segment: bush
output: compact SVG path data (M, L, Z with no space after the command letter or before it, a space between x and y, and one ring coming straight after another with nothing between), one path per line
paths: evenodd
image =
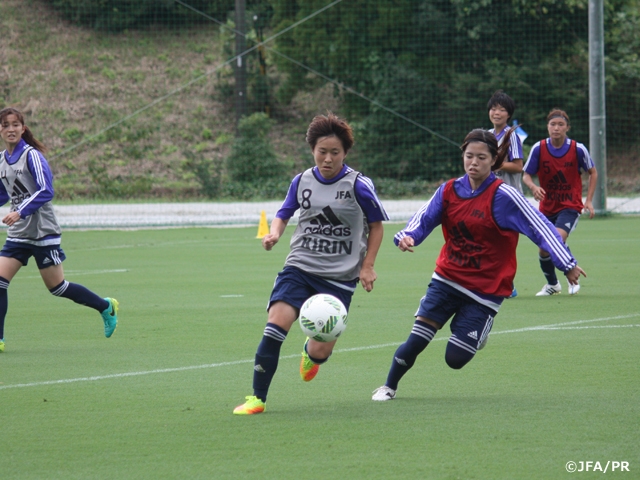
M197 182L200 186L200 193L210 199L217 198L220 194L220 165L213 160L206 158L201 153L195 154L187 150L183 152L186 158L181 165L182 169L192 174Z
M271 128L271 121L265 113L255 113L240 120L238 127L238 133L233 143L231 153L226 162L227 172L231 180L241 182L253 182L280 177L286 174L287 169L286 165L279 161L271 144L268 135Z

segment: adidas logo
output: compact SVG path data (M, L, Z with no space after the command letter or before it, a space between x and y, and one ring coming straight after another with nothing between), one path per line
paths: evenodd
M549 181L545 189L552 190L571 190L571 185L569 185L568 181L562 172L558 171Z
M46 264L53 262L48 258L45 258L42 263L43 265Z
M326 206L322 210L323 213L319 214L309 221L311 225L310 227L306 227L304 231L306 233L321 233L328 236L347 236L351 235L350 227L345 227L344 225L333 211L330 206Z
M468 334L468 338L469 337L475 340L479 340L478 339L477 331L473 331Z
M259 373L266 373L266 372L260 364L254 366L254 370Z
M463 220L457 223L457 226L455 226L451 229L451 233L455 241L460 242L460 241L464 242L464 238L465 239L472 242L475 240L473 236L466 226Z
M395 360L399 365L404 366L406 367L407 365L406 361L400 358L396 357L394 357Z

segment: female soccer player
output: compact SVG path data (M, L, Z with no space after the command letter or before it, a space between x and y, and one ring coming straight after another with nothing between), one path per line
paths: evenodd
M510 132L510 146L507 157L500 168L494 172L497 177L516 189L521 193L523 192L521 180L523 168L523 154L522 143L514 128ZM491 97L487 105L490 120L494 127L489 131L495 134L499 146L503 142L508 123L511 119L515 111L515 103L512 98L501 90L497 90Z
M523 169L523 156L522 143L514 128L510 131L510 146L507 157L500 168L494 172L497 177L523 194L521 178ZM494 128L490 130L496 137L499 146L501 145L505 137L508 122L510 121L515 111L515 103L512 98L501 90L497 90L492 96L487 105L490 120ZM517 291L514 285L509 299L517 296Z
M412 251L441 223L445 241L436 263L436 268L425 296L421 299L413 328L407 340L396 350L385 385L375 390L372 398L375 402L395 399L398 383L440 329L453 317L450 326L452 333L446 349L445 360L452 369L460 369L473 358L477 350L484 346L502 301L510 295L516 268L516 248L520 232L529 237L534 243L550 252L554 264L564 272L570 283L577 283L579 275L585 274L565 246L560 236L546 218L533 208L519 192L497 179L494 171L500 168L509 148L509 133L500 148L493 133L480 129L469 132L462 146L465 176L447 182L439 188L431 199L409 221L404 229L395 235L394 241L401 251Z
M331 294L341 300L348 310L358 280L367 292L371 291L377 276L373 266L383 237L383 221L389 219L377 196L372 181L343 163L354 142L352 129L345 121L330 113L326 116L316 116L309 126L306 137L316 165L293 178L284 202L272 223L269 233L262 240L263 249L269 251L277 244L293 214L300 209L299 220L290 243L290 251L282 271L277 275L268 306L268 321L255 356L253 379L253 396L246 396L246 402L234 409L233 414L246 415L264 413L269 387L277 368L280 350L288 332L298 316L300 308L307 298L319 293ZM299 374L305 382L316 377L320 365L328 360L336 342L321 343L309 338L304 344Z
M4 324L8 306L7 290L12 279L22 266L27 264L30 257L34 257L41 276L46 286L53 295L68 298L79 304L91 307L100 312L104 323L105 336L110 338L117 325L118 302L114 299L100 297L83 286L65 281L62 263L66 257L61 247L61 230L56 219L51 201L54 196L51 171L44 156L45 148L34 136L25 124L23 115L15 108L6 108L0 111L0 135L7 149L0 153L0 205L11 202L10 212L1 221L8 226L7 239L0 253L0 352L5 350Z
M523 181L539 202L539 209L555 227L565 243L569 235L576 227L583 208L589 211L591 219L595 214L592 202L597 182L597 171L588 151L585 146L566 137L570 127L569 116L563 110L553 109L547 116L548 139L542 140L534 145L524 168ZM536 295L541 296L549 296L561 293L562 287L557 278L554 266L546 249L541 247L539 251L540 266L547 282ZM584 206L582 200L582 185L581 174L584 170L589 174L589 180L586 199ZM580 284L568 282L568 292L572 295L577 294L580 289ZM535 185L532 178L534 174L538 176L540 186Z

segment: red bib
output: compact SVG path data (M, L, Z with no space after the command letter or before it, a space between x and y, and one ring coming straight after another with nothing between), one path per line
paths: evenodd
M468 290L491 295L507 297L511 294L517 265L516 250L519 237L518 232L502 229L497 225L493 216L492 207L496 191L502 181L496 179L479 196L472 198L462 198L454 191L454 180L448 181L443 190L443 203L442 226L445 243L436 262L436 273L457 283Z
M540 185L546 193L539 206L539 210L546 216L551 216L566 208L582 212L583 207L582 198L582 183L578 163L576 142L572 139L570 147L566 154L559 158L552 156L548 149L546 140L541 140L540 145L540 161L539 168L537 173Z

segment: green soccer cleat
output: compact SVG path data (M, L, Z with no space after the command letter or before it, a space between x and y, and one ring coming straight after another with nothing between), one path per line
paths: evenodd
M306 350L306 346L309 341L308 337L303 348L302 356L300 366L300 374L303 381L308 382L314 379L318 372L320 367L320 365L313 363L310 359Z
M236 407L233 411L233 415L250 415L262 413L266 410L266 404L262 400L255 396L247 396L245 403Z
M5 346L4 339L0 339L0 353L4 352L5 348Z
M111 337L117 326L118 321L117 316L119 306L119 302L115 299L111 298L105 298L105 300L109 302L109 307L102 312L101 313L104 323L104 331L107 338Z

